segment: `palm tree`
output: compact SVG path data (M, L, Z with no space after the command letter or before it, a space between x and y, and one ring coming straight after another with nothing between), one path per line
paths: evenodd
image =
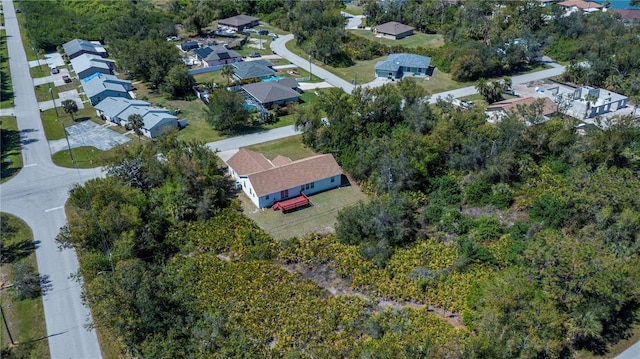
M129 115L128 120L130 126L134 132L138 137L140 142L140 136L142 135L142 131L141 130L144 125L144 123L141 115L136 113L137 114L133 114Z
M594 103L597 101L598 97L595 96L590 93L588 93L585 97L586 103L587 101L586 106L584 118L587 118L589 110L590 110L592 102Z
M74 115L78 110L78 108L76 102L72 100L63 100L61 104L64 112L71 115L73 121L75 121Z
M228 85L231 81L231 78L234 73L233 68L231 65L225 65L222 67L221 74L227 79L227 83Z

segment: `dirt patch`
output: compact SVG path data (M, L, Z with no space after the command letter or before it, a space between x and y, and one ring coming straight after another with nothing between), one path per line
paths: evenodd
M352 290L352 280L343 277L336 272L332 263L292 263L290 264L283 264L284 268L291 273L297 273L304 279L308 279L314 282L320 287L328 291L332 296L353 295L361 298L372 303L377 311L382 311L387 308L393 308L400 309L404 308L421 309L427 308L428 311L444 319L454 327L459 328L465 327L462 319L458 313L451 312L439 307L415 301L411 301L401 302L382 297L377 297L371 294L361 290Z
M487 215L495 217L502 223L508 226L512 226L515 222L520 221L524 222L528 221L528 217L526 213L522 211L512 210L514 209L506 210L501 210L491 206L485 207L462 207L461 213L469 216L474 219L476 219L484 215Z

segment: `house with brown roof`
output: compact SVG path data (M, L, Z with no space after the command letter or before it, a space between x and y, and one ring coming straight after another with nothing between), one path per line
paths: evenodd
M619 14L622 21L627 22L637 21L640 20L640 9L613 9L612 11Z
M307 196L335 188L340 186L343 171L331 154L318 155L294 161L284 156L277 156L271 161L259 153L245 149L241 149L226 161L229 173L236 183L258 208L270 207L275 204L302 196Z
M409 26L398 22L392 21L374 27L374 31L377 36L397 40L404 38L413 34L414 27Z
M566 1L560 2L556 5L562 6L567 12L582 11L588 13L596 11L601 11L604 7L600 4L596 2L581 0L568 0Z
M236 31L240 32L247 28L251 28L259 24L259 18L254 17L246 15L238 15L229 18L223 19L217 21L218 26L223 26Z
M524 97L520 98L514 98L496 102L488 106L485 112L488 121L492 123L498 122L508 116L515 116L521 120L527 122L541 121L548 118L558 111L558 105L549 98L547 97L538 98L532 97ZM526 108L532 109L531 113L539 117L532 119L525 117L521 110Z

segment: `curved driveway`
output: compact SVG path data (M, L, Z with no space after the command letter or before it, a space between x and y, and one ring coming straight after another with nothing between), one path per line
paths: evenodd
M48 287L42 297L51 358L71 358L96 359L102 357L95 330L86 330L84 326L90 318L90 310L81 302L81 284L69 278L69 274L77 273L78 263L75 251L71 250L58 251L54 238L66 221L64 205L68 197L68 192L74 183L82 183L89 179L101 176L100 169L76 170L57 167L52 163L50 150L44 134L25 51L22 44L13 3L10 1L2 0L5 19L6 36L14 94L15 114L21 136L24 168L14 178L0 186L0 210L20 217L31 227L36 245L36 254L39 272L48 280Z

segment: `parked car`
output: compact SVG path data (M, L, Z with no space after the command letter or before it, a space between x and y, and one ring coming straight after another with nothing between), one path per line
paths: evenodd
M62 77L64 82L67 83L71 83L72 81L72 80L69 75L63 75L63 77Z
M252 52L249 56L249 57L254 58L261 57L261 54L258 52Z
M279 36L277 34L273 33L269 33L268 36L273 38L274 39L278 38Z
M59 69L56 67L51 67L51 74L57 74L59 73Z
M267 35L269 34L268 30L263 29L258 31L259 35Z

